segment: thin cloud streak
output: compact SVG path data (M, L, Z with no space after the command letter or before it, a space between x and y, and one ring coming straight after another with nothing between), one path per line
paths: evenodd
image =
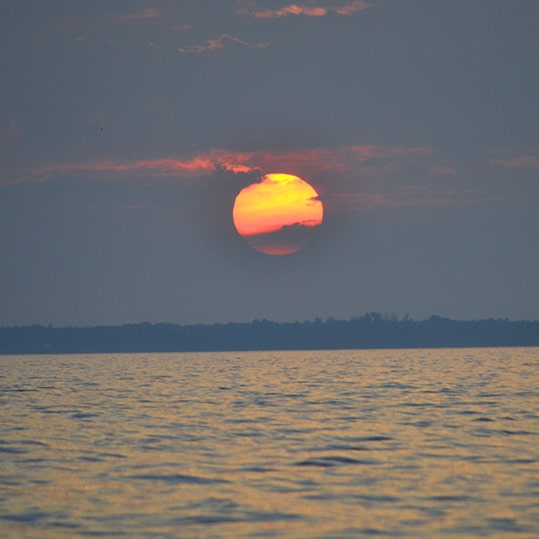
M210 175L219 170L224 170L235 173L247 173L258 172L262 173L286 171L292 173L317 175L322 173L351 171L360 164L367 162L371 159L376 160L398 161L412 157L428 157L434 152L428 147L386 147L371 145L357 146L303 149L285 152L262 151L248 152L239 152L215 149L184 159L166 158L131 161L94 161L82 163L67 163L47 165L30 170L11 183L20 183L24 181L44 181L60 174L83 172L93 172L99 174L113 173L116 181L119 174L129 179L131 174L146 170L160 177L179 177L190 178Z
M201 54L207 52L212 52L218 50L223 49L225 45L225 40L231 41L245 47L252 48L266 48L270 45L267 43L261 43L251 44L235 36L227 34L223 34L217 39L213 39L207 40L207 45L195 45L179 48L178 52L182 53Z
M280 171L291 171L292 173L316 175L323 173L352 171L358 164L362 164L371 160L400 160L412 156L424 156L433 154L431 148L421 147L386 147L371 145L357 145L345 147L305 149L280 153L266 152L255 152L247 164L254 164L257 169Z
M452 175L456 174L456 170L452 167L443 165L437 163L433 163L430 167L429 166L428 173L433 176L442 175Z
M277 9L269 10L261 10L256 7L256 3L253 3L251 8L241 8L240 13L250 15L257 19L271 19L282 18L291 15L302 15L310 17L323 17L331 13L345 16L349 16L358 11L367 9L371 6L362 0L355 0L336 7L330 6L311 6L294 4L290 4Z
M384 193L340 193L323 196L323 202L336 210L361 211L385 208L425 207L470 206L510 199L520 195L508 194L488 195L478 190L469 189L453 190L435 190L414 186L410 186Z
M523 155L508 159L494 159L489 161L491 165L497 167L501 167L511 169L539 169L539 157L534 155L528 154Z
M155 19L160 16L158 11L152 8L146 8L135 12L118 15L111 17L112 22L117 23L123 23L135 21L141 21Z

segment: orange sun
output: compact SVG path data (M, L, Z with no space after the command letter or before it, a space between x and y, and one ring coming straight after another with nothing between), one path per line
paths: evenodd
M311 232L323 221L323 205L316 190L308 183L297 176L280 173L264 175L258 183L254 183L242 189L235 199L233 210L233 220L237 231L251 247L262 253L272 255L286 255L296 252L308 243Z

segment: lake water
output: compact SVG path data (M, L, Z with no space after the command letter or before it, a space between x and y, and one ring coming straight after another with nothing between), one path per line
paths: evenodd
M46 356L0 356L0 537L53 539L88 537L163 538L336 538L399 537L422 538L539 538L539 348L270 352Z

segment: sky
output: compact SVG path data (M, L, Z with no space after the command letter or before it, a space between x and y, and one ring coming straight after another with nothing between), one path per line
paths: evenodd
M158 0L154 1L96 0L0 0L0 67L0 326L51 324L57 326L171 322L181 324L239 322L261 319L292 321L331 317L346 319L371 311L423 318L436 315L465 320L482 318L539 319L539 2L535 0L297 0ZM315 187L324 205L324 221L306 248L287 256L267 256L252 249L233 227L232 208L238 191L269 173L296 174Z

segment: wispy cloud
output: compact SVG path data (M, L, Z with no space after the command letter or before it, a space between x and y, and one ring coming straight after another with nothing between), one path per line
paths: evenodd
M20 183L26 181L44 181L67 174L93 173L95 178L115 181L140 177L140 172L149 172L154 177L170 177L191 178L210 175L219 170L225 170L237 173L244 173L253 171L254 167L246 165L250 158L250 154L245 154L220 150L212 150L208 152L198 154L194 156L181 159L171 158L164 158L140 160L98 160L78 163L74 162L44 165L21 173L6 183Z
M252 48L267 48L269 43L260 43L252 44L232 35L227 34L223 34L217 39L213 39L207 40L206 45L193 45L180 48L177 50L181 53L201 54L201 53L217 51L224 48L226 40L231 41L245 47Z
M324 173L354 171L358 165L369 166L381 161L385 163L399 161L414 156L432 155L432 150L425 147L388 147L373 145L354 145L344 147L303 149L284 152L275 152L261 151L250 154L249 160L245 164L261 170L288 171L295 173L315 176Z
M301 3L302 4L290 4L273 9L262 9L258 7L256 2L251 2L248 7L240 9L240 13L247 14L252 16L257 19L272 19L285 17L291 15L302 15L312 17L322 17L332 13L345 16L349 16L358 11L367 9L371 6L363 0L351 0L353 1L341 2L338 6L325 5L317 5Z
M112 22L117 23L124 23L136 21L141 21L155 19L159 17L159 12L152 8L145 8L134 12L116 15L111 18Z
M514 194L488 194L480 190L466 189L440 190L417 186L406 186L383 193L340 193L327 195L323 198L324 204L332 206L334 210L361 211L380 208L431 207L460 206L470 206L499 201L518 196Z
M47 165L23 172L7 181L5 177L2 183L43 182L62 177L81 177L99 181L138 181L142 178L149 179L188 179L207 178L219 171L225 171L235 174L253 174L261 175L272 172L285 172L302 176L306 178L332 178L332 174L343 174L352 179L371 174L376 167L382 175L388 166L393 172L411 162L422 163L426 172L434 170L444 174L454 174L453 168L428 165L435 153L429 147L388 147L373 145L355 145L335 148L309 148L283 152L267 150L245 152L216 149L181 158L164 158L137 160L100 160L76 163L63 163ZM420 185L391 186L386 184L381 192L364 190L359 192L357 183L352 183L348 192L334 192L329 184L320 197L327 206L337 212L360 211L380 208L463 206L477 205L522 196L517 194L497 193L487 193L476 189L462 188L451 189Z
M505 168L510 169L539 169L539 152L536 152L536 154L528 153L508 158L492 159L489 161L492 166Z
M91 172L96 174L96 178L105 178L112 179L129 178L131 173L146 171L152 172L156 176L167 176L190 177L213 173L218 166L217 159L212 159L208 156L197 156L190 159L183 160L175 159L156 159L133 161L117 161L109 160L80 163L68 163L48 165L34 169L29 172L29 178L40 180L46 180L63 174Z
M456 170L452 167L444 165L438 163L434 163L429 167L428 171L429 175L435 176L440 175L451 175L456 174Z
M226 170L234 173L269 172L285 172L317 176L321 173L354 171L359 165L372 166L372 162L398 162L411 158L429 156L433 153L431 149L424 147L387 147L371 145L357 145L332 148L310 148L282 152L267 150L244 152L214 149L184 158L163 158L128 161L101 160L79 163L50 164L30 170L20 175L15 181L44 181L59 175L70 173L95 173L98 178L116 179L129 178L139 172L146 171L157 177L181 177L188 178L211 175L218 170Z

